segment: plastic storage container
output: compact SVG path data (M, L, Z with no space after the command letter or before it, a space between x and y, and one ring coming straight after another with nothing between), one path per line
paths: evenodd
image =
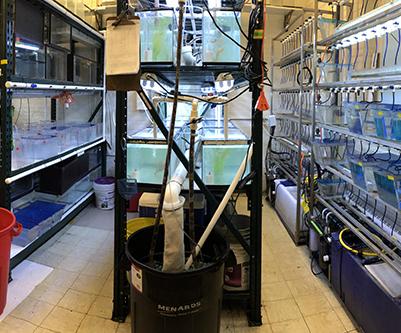
M159 200L160 194L156 193L143 193L139 200L139 217L148 217L155 218L156 216L156 212L159 204Z
M327 139L310 139L311 143L313 144L313 148L315 155L316 160L319 164L323 165L327 165L344 164L347 162L346 158L346 154L347 150L353 150L354 142L347 139L333 139L335 140Z
M58 140L56 136L44 135L39 135L23 137L21 139L23 144L27 146L27 147L31 146L31 150L26 150L26 158L30 160L38 161L46 159L55 155L59 152Z
M348 127L350 132L361 135L368 136L372 136L376 137L377 135L374 116L373 110L368 107L370 106L366 103L357 103L343 102L343 108L346 115Z
M317 119L320 123L327 124L342 125L346 124L346 121L345 114L343 111L341 106L337 106L323 105L317 104L319 105L316 105L317 114L318 118Z
M375 122L376 133L379 138L385 139L394 140L395 138L393 123L393 119L392 115L393 111L389 110L381 109L382 110L374 109L373 108L374 124Z
M40 188L41 192L49 193L51 194L60 195L64 194L67 190L73 186L77 180L77 157L73 157L53 165L47 168L41 172L40 179Z
M399 163L395 164L391 164L387 167L381 166L377 166L373 167L373 170L379 196L383 201L390 204L397 209L401 209L401 175L397 169L400 168L400 164Z
M318 178L317 183L320 193L323 198L328 199L340 198L344 196L346 188L346 184L347 184L344 180L340 179L333 179L327 178L325 179L319 179Z
M241 58L240 48L218 30L212 20L208 12L204 9L203 13L202 34L202 56L203 64L217 64L221 63L230 64L228 63L236 64L240 62ZM227 34L239 44L241 43L240 36L240 31L235 17L236 15L240 22L240 12L231 10L221 9L209 9L217 25Z
M347 158L352 176L353 182L357 185L369 191L377 191L374 174L373 171L373 167L382 164L388 165L388 154L375 154L374 156L368 155L362 156L358 156L347 154Z
M335 20L321 17L318 17L318 23L321 36L321 39L324 39L332 35L335 28L341 24L343 24L347 22L345 21Z
M88 123L85 123L81 124L74 124L73 127L73 134L75 137L75 142L76 146L79 146L89 142L90 138L90 136L89 129L91 125Z
M323 62L317 63L320 74L322 83L327 83L350 80L351 71L352 65L348 66L348 64L339 64Z
M175 18L173 10L169 9L152 11L137 12L141 20L140 34L141 46L141 63L154 63L173 64L173 46L175 30Z
M12 244L13 244L24 247L30 243L38 237L40 231L41 225L40 226L41 221L34 219L22 216L21 216L16 213L16 218L22 226L22 230L19 236L14 238L12 242Z
M396 111L392 112L393 123L393 127L394 135L396 141L401 142L401 110L399 110L397 109Z

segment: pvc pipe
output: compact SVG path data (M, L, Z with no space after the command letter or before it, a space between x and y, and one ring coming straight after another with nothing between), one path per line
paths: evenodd
M198 97L204 100L207 100L211 102L223 102L229 99L227 97L219 96L208 96L204 97ZM157 103L162 102L172 102L173 100L173 96L168 95L167 97L155 97L152 99L154 107L156 108ZM194 99L194 97L184 96L178 96L178 102L192 102ZM200 101L199 99L195 97L195 99L199 100Z
M186 169L181 162L176 169L166 188L166 192L163 206L171 210L176 206L180 204L179 195L181 191L181 185L184 183L187 173ZM185 154L186 158L189 159L189 150L187 150Z
M103 87L85 86L62 85L44 84L29 83L17 82L8 81L5 83L5 87L11 89L39 89L60 90L67 90L71 91L72 90L93 91L103 91L104 89Z
M237 185L245 169L247 164L251 157L253 152L253 144L248 151L247 155L244 159L235 176L233 181L229 187L226 193L218 207L218 208L213 216L201 238L198 243L196 247L196 256L204 244L215 225L220 217ZM185 265L185 269L188 270L192 263L192 257L191 255Z
M225 104L223 105L224 121L224 136L225 140L228 140L228 113L227 104Z

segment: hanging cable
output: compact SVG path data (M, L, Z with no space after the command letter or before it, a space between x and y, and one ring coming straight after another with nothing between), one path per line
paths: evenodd
M369 48L368 40L366 40L366 54L364 64L364 69L366 69L366 64L368 56Z
M386 35L386 43L385 50L383 58L383 68L385 65L386 58L388 46L388 33L384 34Z
M355 70L355 66L359 55L359 41L357 44L357 48L356 55L353 65L353 70Z
M397 65L398 55L399 50L400 51L401 35L401 30L399 27L398 29L398 42L397 51L395 53L395 57L394 61L395 65Z

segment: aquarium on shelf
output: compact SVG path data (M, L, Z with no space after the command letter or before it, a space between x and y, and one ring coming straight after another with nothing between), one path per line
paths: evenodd
M154 63L173 64L173 49L175 38L175 20L174 11L169 8L159 8L161 9L150 11L140 11L137 13L140 18L141 62L144 63Z
M221 31L217 29L213 19L223 31L239 44L241 43L241 39L240 30L236 21L237 19L241 22L241 13L239 12L222 8L220 9L210 9L211 17L208 11L204 10L203 14L202 33L202 56L203 64L235 64L240 63L241 57L240 48L231 40L224 35Z

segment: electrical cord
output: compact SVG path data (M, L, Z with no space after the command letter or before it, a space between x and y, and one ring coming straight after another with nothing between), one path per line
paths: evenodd
M351 6L349 14L347 20L349 23L354 7L354 1L356 0L353 0Z
M236 22L242 34L245 38L247 40L249 40L248 36L247 36L243 30L236 14L235 13L235 5L233 0L230 0L232 5L233 12L235 17Z
M302 83L303 86L307 86L311 84L313 80L313 76L311 70L310 71L309 67L306 66L301 69L305 69L308 73L309 74L308 78L308 82L306 84ZM302 70L300 70L297 75L296 82L297 80L298 85L301 85L300 79L301 71Z
M399 27L398 32L398 43L397 50L395 56L395 65L397 65L397 61L400 47L401 39L401 31Z

